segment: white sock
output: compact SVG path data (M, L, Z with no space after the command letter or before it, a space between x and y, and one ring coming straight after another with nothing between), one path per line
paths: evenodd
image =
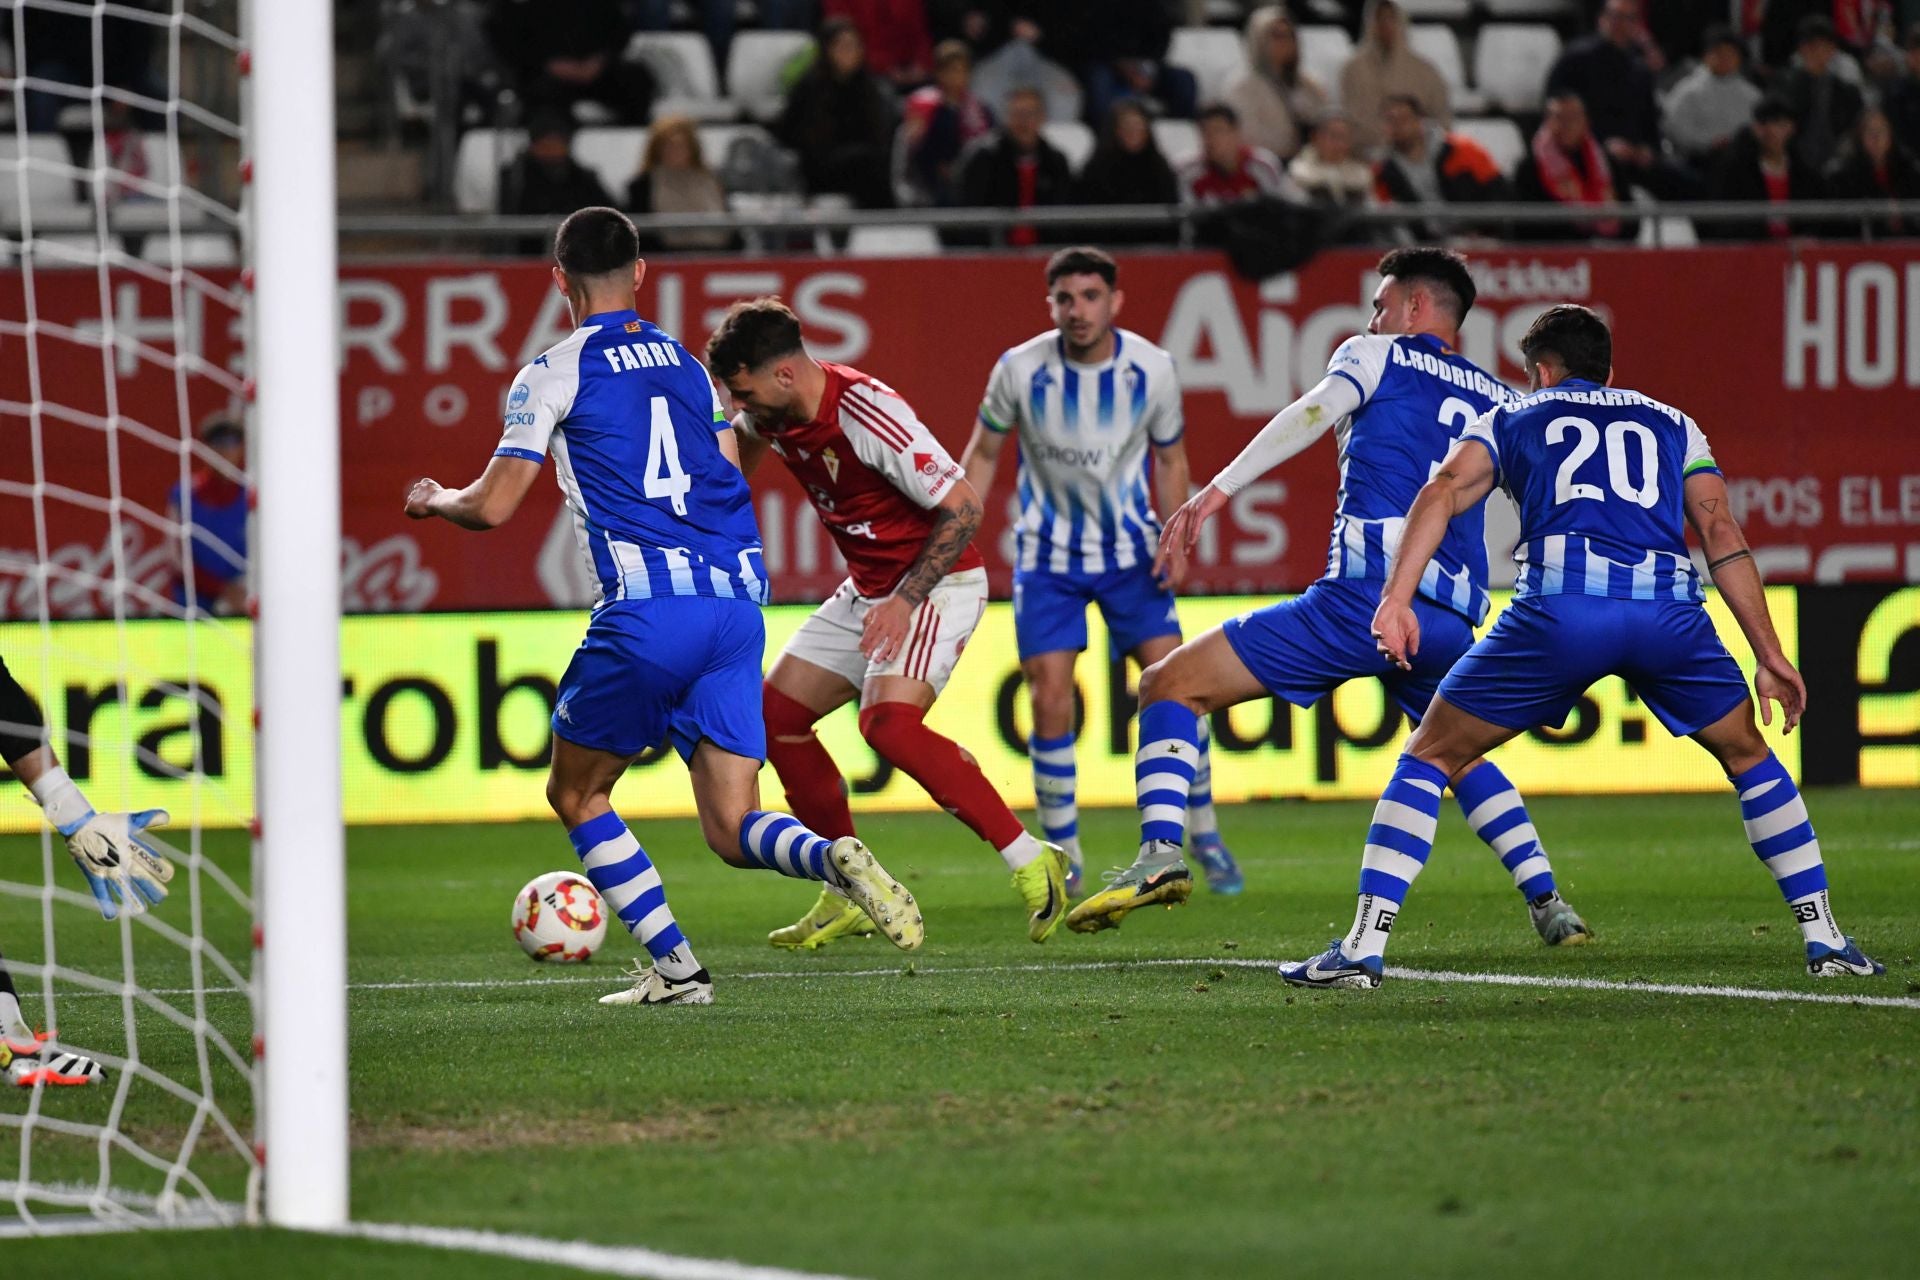
M1356 960L1383 956L1392 925L1400 910L1401 904L1373 894L1362 894L1359 898L1354 924L1341 945L1341 951L1347 958Z
M997 850L1010 871L1017 871L1028 865L1045 852L1044 846L1028 832L1022 831L1020 836L1003 848Z
M1156 868L1169 866L1183 861L1182 846L1170 840L1152 840L1142 844L1133 865L1137 867Z
M700 970L701 966L694 956L689 945L683 941L667 953L654 959L654 967L665 977L678 981L690 978Z
M1823 889L1793 901L1788 904L1800 927L1804 941L1820 943L1836 949L1843 949L1846 945L1845 938L1832 913L1828 890Z
M0 992L0 1037L21 1045L32 1045L36 1041L31 1026L25 1021L19 1003L12 992Z
M56 765L46 771L30 785L30 791L43 809L48 821L63 835L72 835L95 811L62 767Z
M1194 778L1189 788L1187 818L1187 831L1190 838L1217 835L1219 828L1217 814L1212 796L1212 779L1210 759L1210 730L1208 718L1202 715L1198 720L1199 736L1199 750Z

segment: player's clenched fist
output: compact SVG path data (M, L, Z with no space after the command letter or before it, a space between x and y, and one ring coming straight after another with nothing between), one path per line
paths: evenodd
M412 519L425 519L431 517L434 513L431 507L431 501L435 495L442 491L443 486L430 478L420 478L413 482L406 497L405 514Z

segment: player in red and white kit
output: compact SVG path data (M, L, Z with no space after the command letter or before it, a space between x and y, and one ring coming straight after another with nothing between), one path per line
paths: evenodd
M778 298L734 304L707 345L707 368L733 398L743 468L749 475L770 447L800 482L849 565L850 577L796 632L762 688L769 756L797 817L828 840L854 834L842 775L813 731L816 720L858 697L860 732L881 758L905 773L1001 854L1026 905L1031 939L1044 942L1066 914L1066 855L1027 832L964 748L926 727L924 716L946 684L987 603L987 573L972 539L981 515L981 502L963 472L896 391L856 369L814 360L804 349L798 319ZM809 948L873 927L859 907L829 890L802 920L769 936L775 946Z

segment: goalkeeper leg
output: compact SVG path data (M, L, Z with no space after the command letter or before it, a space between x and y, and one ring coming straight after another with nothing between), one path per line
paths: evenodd
M52 825L60 832L89 886L105 919L112 920L123 911L135 915L164 899L175 868L156 843L143 834L150 828L163 827L169 818L164 810L109 814L98 814L63 768L48 741L42 710L0 661L0 755L30 791Z

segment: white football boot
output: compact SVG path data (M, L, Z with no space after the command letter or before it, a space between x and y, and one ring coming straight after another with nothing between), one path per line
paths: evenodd
M665 1005L672 1004L709 1005L713 1003L713 982L704 966L688 978L673 979L661 974L658 969L635 960L627 974L636 980L630 989L600 997L598 1003L605 1005Z

